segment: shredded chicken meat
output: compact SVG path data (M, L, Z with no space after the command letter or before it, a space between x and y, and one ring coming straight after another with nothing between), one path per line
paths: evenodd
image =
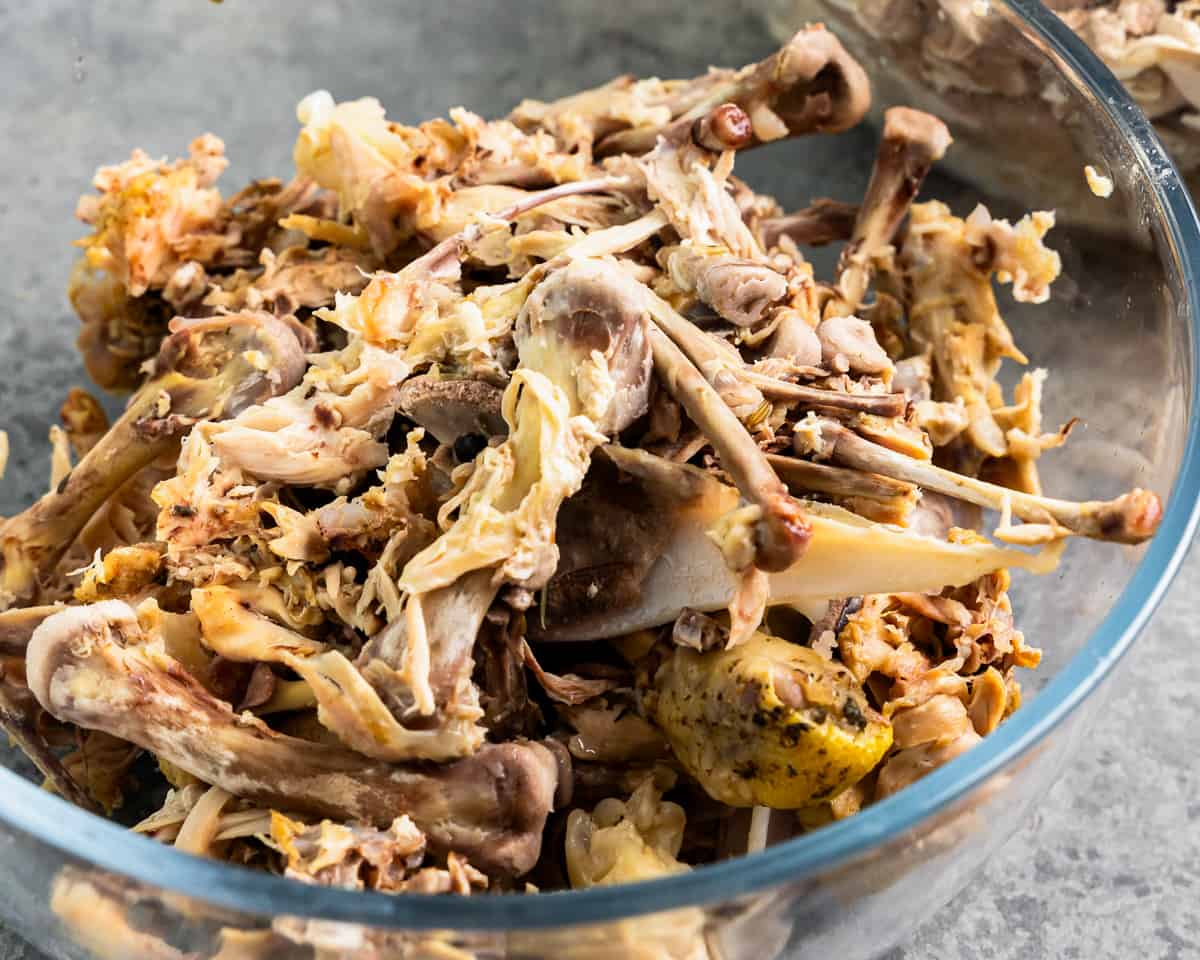
M49 492L0 528L0 723L60 795L99 813L158 792L158 808L134 829L194 855L253 865L306 884L389 893L475 894L520 889L522 878L579 888L647 880L777 841L886 797L974 746L1020 704L1019 672L1040 660L1013 622L1009 570L1052 571L1070 535L1135 544L1154 535L1162 504L1145 489L1105 501L1053 499L1041 489L1038 458L1069 441L1070 427L1042 423L1046 370L1030 369L1006 398L1001 368L1027 363L997 305L996 283L1035 305L1048 299L1061 262L1047 241L1055 216L1038 210L1014 223L914 196L952 141L940 120L907 107L888 110L869 188L858 205L822 201L791 215L732 175L740 150L856 125L870 102L866 76L830 32L812 25L760 63L676 81L620 79L556 102L524 101L506 119L486 120L463 109L412 127L391 120L373 98L341 103L319 91L300 102L295 176L221 196L224 144L207 133L174 163L142 154L98 172L77 213L91 229L70 284L85 365L99 386L133 394L112 425L90 393L71 391L55 428ZM816 278L805 247L844 242L834 275ZM104 891L78 883L55 894L71 917ZM978 506L1000 513L999 544L967 526ZM1183 85L1182 61L1147 52L1144 67ZM260 935L311 943L312 929L283 925ZM1191 24L1187 3L1154 19ZM1152 37L1155 27L1125 18L1121 29Z

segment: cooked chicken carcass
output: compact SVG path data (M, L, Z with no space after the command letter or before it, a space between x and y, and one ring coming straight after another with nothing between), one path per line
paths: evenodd
M292 278L271 263L277 247L291 260L308 256L302 248L285 248L288 233L278 222L287 216L321 209L324 198L313 182L301 177L285 185L277 181L258 181L224 202L214 184L227 164L222 141L208 133L192 141L188 158L169 163L155 161L138 149L125 163L101 168L92 181L99 194L80 198L76 215L95 230L80 243L85 253L73 272L68 293L82 324L78 343L90 375L104 388L132 390L142 381L141 364L154 356L173 314L196 316L211 314L215 308L258 309L282 295L288 299L277 312L283 315L298 305L324 306L343 282L353 288L358 275L327 276L335 286L315 303L310 270ZM210 284L244 285L235 276L249 277L260 258L268 264L264 276L271 280L255 298L208 298Z
M170 785L165 802L135 829L184 852L277 871L298 882L400 894L629 883L678 872L847 816L972 747L1020 704L1017 671L1039 663L1014 622L1007 570L1053 571L1070 534L1135 544L1154 534L1162 504L1142 489L1105 501L1060 500L1042 491L1036 462L1070 437L1042 426L1046 371L1030 371L1007 399L998 382L1005 360L1023 361L992 289L999 280L1025 302L1044 302L1059 269L1043 213L1009 224L979 208L964 220L937 201L912 202L951 141L941 120L907 107L888 111L870 186L859 204L821 201L792 215L733 173L745 148L853 126L869 103L865 74L825 28L809 26L761 62L684 81L622 79L553 103L524 101L503 121L461 111L411 127L389 121L375 100L339 103L320 91L302 101L294 180L260 182L225 200L214 189L224 147L208 136L175 164L144 157L102 171L80 214L95 228L72 282L86 364L102 385L136 390L126 412L110 426L95 398L72 391L53 430L50 492L26 512L0 522L0 722L63 797L110 811L141 786ZM114 922L113 948L182 955L123 916L139 898L84 881L60 886L55 902L74 929L89 904ZM284 941L323 954L332 942L320 925L278 920L269 931L222 931L214 956L270 956ZM621 939L688 958L706 956L698 910L668 928L621 928ZM843 242L836 273L819 277L804 248ZM974 532L981 506L1001 512L995 539L1038 549L1018 551ZM426 948L383 933L368 942L382 953ZM570 945L581 956L608 955L591 942Z

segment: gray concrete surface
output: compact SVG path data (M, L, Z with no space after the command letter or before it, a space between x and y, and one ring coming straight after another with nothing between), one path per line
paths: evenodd
M460 101L495 114L535 89L553 96L622 71L699 70L710 61L739 62L763 50L763 32L744 11L754 5L648 2L374 3L325 2L306 4L228 0L220 9L198 0L139 2L46 0L35 5L0 5L0 76L7 92L0 113L0 209L10 241L0 265L0 289L9 300L0 316L0 357L20 359L22 376L0 380L0 413L13 436L16 483L0 487L0 515L35 496L45 474L44 434L64 385L74 380L77 361L67 349L72 327L61 294L78 228L70 219L74 198L96 163L118 159L136 142L154 153L177 153L197 130L214 129L227 138L234 161L227 183L285 170L294 127L289 104L312 88L326 85L342 97L378 93L406 119L427 116ZM1108 705L1084 741L1075 763L1027 826L964 892L887 960L1025 960L1138 956L1171 960L1200 955L1200 723L1200 682L1192 669L1200 593L1200 554L1189 562L1166 603L1108 690ZM870 134L807 143L799 181L814 193L849 199L860 195L868 164L845 159L870 155ZM796 203L797 168L762 165L752 181ZM0 930L0 960L36 960L40 954ZM479 65L479 50L512 62L501 72ZM421 83L421 71L439 69L438 84Z

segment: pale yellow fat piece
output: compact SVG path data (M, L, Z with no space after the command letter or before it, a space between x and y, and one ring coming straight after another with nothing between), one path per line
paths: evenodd
M604 438L586 416L571 416L569 401L563 391L540 372L518 368L505 394L502 411L511 431L504 443L484 450L475 461L474 471L464 488L442 508L445 515L457 509L459 515L447 532L408 563L398 583L402 590L414 595L452 584L467 572L503 564L506 577L519 581L552 572L558 560L554 537L558 506L579 489L590 462L590 453Z
M682 845L686 816L683 807L662 799L652 777L647 777L626 802L612 797L601 801L591 814L577 808L568 817L565 842L565 858L571 886L576 889L635 882L686 871L690 868L676 859Z

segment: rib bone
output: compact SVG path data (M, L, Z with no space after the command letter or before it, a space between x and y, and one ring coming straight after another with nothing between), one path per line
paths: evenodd
M1074 502L1033 495L1005 488L938 467L929 462L916 460L860 437L847 428L828 420L821 420L820 425L822 445L821 455L849 467L902 480L957 499L1002 512L1008 508L1023 521L1040 524L1054 523L1075 534L1095 539L1131 544L1141 543L1154 535L1162 516L1161 500L1153 492L1137 488L1111 501Z
M746 367L737 352L709 335L681 315L662 298L647 289L646 296L651 316L655 322L683 352L730 407L739 413L754 412L764 397L793 404L840 409L889 417L903 415L906 402L902 394L852 394L795 384L759 373Z
M878 475L776 454L768 454L768 460L792 493L798 497L806 497L816 492L832 498L832 502L870 520L882 523L891 523L906 527L912 527L912 518L922 496L915 486Z
M456 277L460 274L461 259L483 234L484 227L477 221L469 224L460 231L441 241L421 256L404 267L401 274L415 278L428 274L437 277ZM531 192L510 206L486 214L486 220L511 221L525 213L564 197L615 190L628 185L627 179L619 177L601 177L569 182L541 190Z
M778 245L780 239L785 236L800 246L822 246L833 242L849 240L852 236L859 209L857 205L835 201L831 199L820 199L803 209L792 213L760 220L757 225L757 233L763 248L768 250Z
M809 526L800 507L766 461L764 454L736 416L687 356L659 326L650 326L649 337L656 372L669 393L684 409L717 450L724 468L730 475L746 500L760 508L763 514L755 526L755 565L763 570L774 571L786 569L802 555L809 537Z
M557 760L546 747L529 742L487 745L471 758L441 767L413 767L376 763L339 748L284 736L213 697L156 642L147 642L133 610L121 601L108 601L87 607L70 608L46 620L35 633L27 653L30 688L44 708L61 720L104 731L137 744L208 783L250 800L342 821L361 820L383 827L404 812L426 833L436 852L459 852L484 869L517 876L531 868L538 857L545 820L551 808L557 779Z
M163 341L149 380L138 390L124 413L59 486L22 513L0 524L0 610L6 597L24 603L37 598L40 579L53 568L89 520L114 491L137 472L173 447L179 435L197 420L231 417L247 406L290 389L301 379L305 365L303 350L291 325L266 313L249 312L200 320L175 320L172 334Z
M848 497L866 497L876 499L903 498L913 493L913 485L884 476L852 469L847 469L776 454L768 454L767 459L781 479L791 487L811 492Z
M857 394L796 384L770 377L748 369L741 372L746 381L759 389L765 397L807 407L824 407L874 415L887 418L899 417L904 414L907 404L905 396L900 393L878 394Z

